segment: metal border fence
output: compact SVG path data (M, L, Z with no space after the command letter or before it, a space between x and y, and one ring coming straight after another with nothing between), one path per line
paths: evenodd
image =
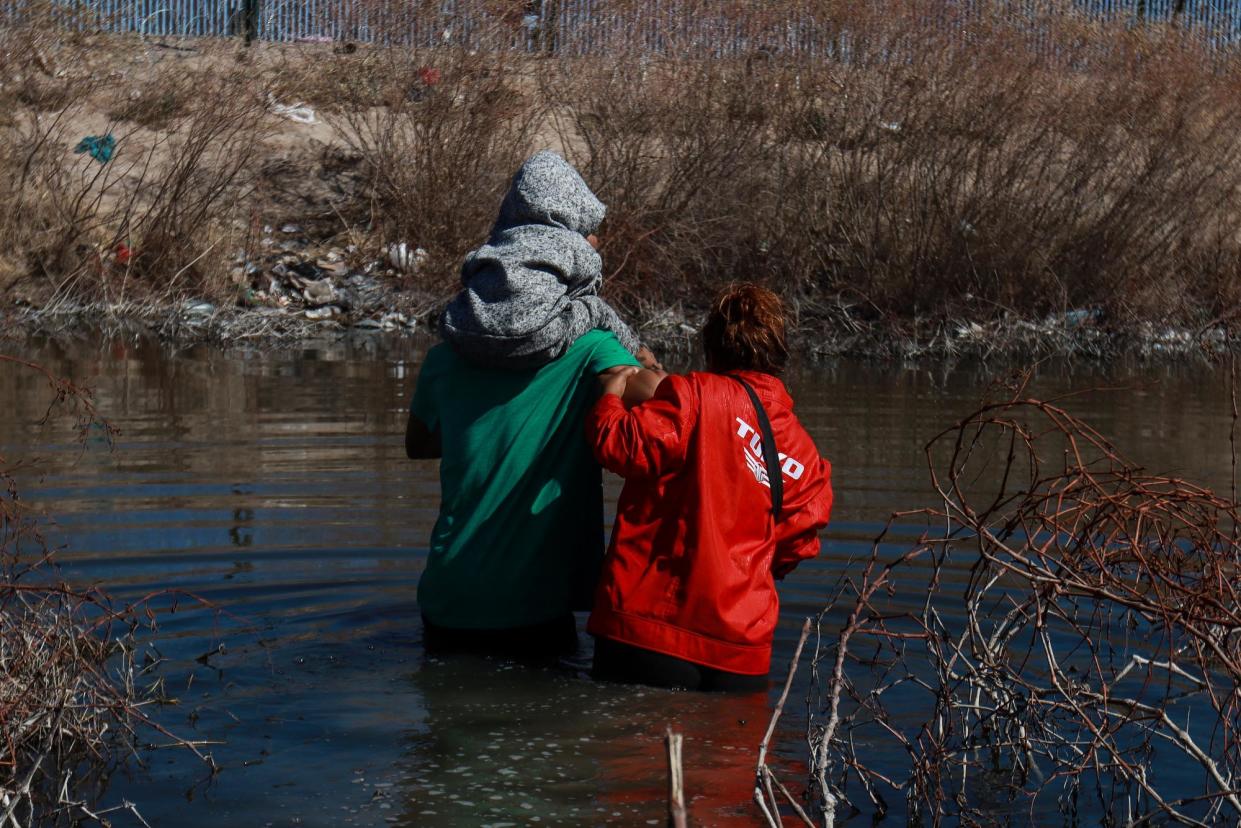
M757 4L743 0L655 0L622 6L608 0L0 0L0 20L17 21L37 8L73 28L164 37L244 36L272 42L352 41L429 47L445 43L472 45L485 37L493 48L500 39L511 49L581 55L606 51L621 43L659 54L692 46L695 52L720 56L758 51L821 54L836 50L840 35L819 14L786 6L775 12L752 12ZM1070 7L1089 18L1133 25L1173 22L1202 32L1214 46L1235 45L1241 37L1241 0L1071 0ZM1037 10L1036 0L1014 0L1000 4L1018 19ZM961 11L943 23L953 26L984 0L961 0L944 5Z

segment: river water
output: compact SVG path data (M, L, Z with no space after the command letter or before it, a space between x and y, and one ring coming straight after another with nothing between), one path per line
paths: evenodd
M534 669L483 658L430 659L423 654L415 590L438 500L436 466L403 457L404 416L426 342L358 340L276 351L199 347L173 353L155 344L131 341L48 343L22 348L20 355L94 387L99 410L122 432L111 452L96 438L80 453L66 423L38 425L50 399L45 381L28 370L0 362L0 456L41 456L46 478L26 481L27 494L56 518L53 534L68 579L102 583L116 598L133 599L159 589L184 590L211 606L181 598L176 613L161 612L158 646L176 705L159 710L158 718L179 735L220 743L208 748L223 770L213 778L182 751L155 751L147 769L113 782L109 801L134 800L151 825L658 825L664 821L666 782L662 737L668 725L685 734L686 787L696 825L755 825L750 793L755 753L803 618L817 611L840 574L864 556L890 512L932 504L921 445L980 401L992 375L982 368L839 362L801 366L787 377L801 418L833 466L838 503L820 555L784 581L771 691L744 698L594 684L586 677L591 645L555 667ZM1229 401L1221 377L1204 365L1049 366L1039 368L1030 391L1041 396L1091 388L1068 405L1148 468L1226 488L1229 480ZM797 790L804 775L805 674L799 677L775 745L776 763ZM620 481L605 483L612 505Z

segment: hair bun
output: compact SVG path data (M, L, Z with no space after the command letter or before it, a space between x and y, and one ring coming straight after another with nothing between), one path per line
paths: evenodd
M753 370L776 375L782 371L789 355L785 335L786 325L781 301L774 292L752 283L739 283L725 288L716 298L703 333L704 347L710 369L719 372L734 370Z

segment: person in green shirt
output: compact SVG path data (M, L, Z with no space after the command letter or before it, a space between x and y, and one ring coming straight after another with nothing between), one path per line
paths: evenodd
M561 357L539 368L524 370L490 368L465 360L448 344L438 344L427 353L412 397L405 447L410 458L439 457L442 499L418 593L427 649L468 649L528 656L570 652L578 645L573 611L589 609L604 549L601 471L583 434L583 421L600 390L600 379L639 363L612 334L595 329L578 338ZM645 370L628 384L632 402L650 395L662 374ZM643 361L658 366L644 348Z
M440 456L442 501L417 595L424 622L424 643L431 649L480 649L518 654L567 651L577 646L573 609L589 609L603 554L602 477L584 435L584 416L599 394L598 377L639 364L635 357L658 367L636 335L597 294L603 276L595 232L607 211L575 169L557 154L542 151L527 161L515 174L487 244L467 256L462 268L462 289L446 308L439 326L446 341L428 351L412 401L405 445L410 458ZM661 376L644 371L644 379L630 380L632 400L651 393Z

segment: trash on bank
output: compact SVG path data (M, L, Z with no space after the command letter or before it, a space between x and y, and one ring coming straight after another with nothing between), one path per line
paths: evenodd
M416 272L418 268L424 265L429 255L424 248L412 248L403 242L391 244L388 249L388 259L392 266L403 273L411 274Z
M297 123L312 125L316 122L314 109L300 102L290 105L280 104L272 93L268 93L268 103L271 110L275 114Z
M970 322L957 327L955 333L957 339L977 341L980 342L984 340L986 335L986 329L980 324L976 322Z
M331 305L306 310L304 314L307 319L317 321L330 319L340 314L340 308Z
M331 276L339 278L343 277L348 273L349 269L348 264L342 261L332 261L328 259L320 258L315 261L315 265L322 271Z
M405 327L411 329L415 328L415 320L408 318L404 313L396 312L391 312L383 315L379 321L386 331L400 327Z
M101 164L107 164L111 159L114 153L116 142L113 134L109 133L102 136L90 135L84 137L74 149L75 154L87 153L95 160Z
M295 285L300 282L304 299L310 304L319 305L326 305L332 302L336 296L336 291L330 279L313 280L303 280L294 281Z
M215 306L211 303L191 300L188 300L182 304L182 310L184 314L192 319L201 319L212 316L216 310Z
M1045 324L1049 327L1070 329L1100 322L1102 318L1102 312L1097 308L1091 309L1076 309L1063 312L1050 314L1046 317Z

